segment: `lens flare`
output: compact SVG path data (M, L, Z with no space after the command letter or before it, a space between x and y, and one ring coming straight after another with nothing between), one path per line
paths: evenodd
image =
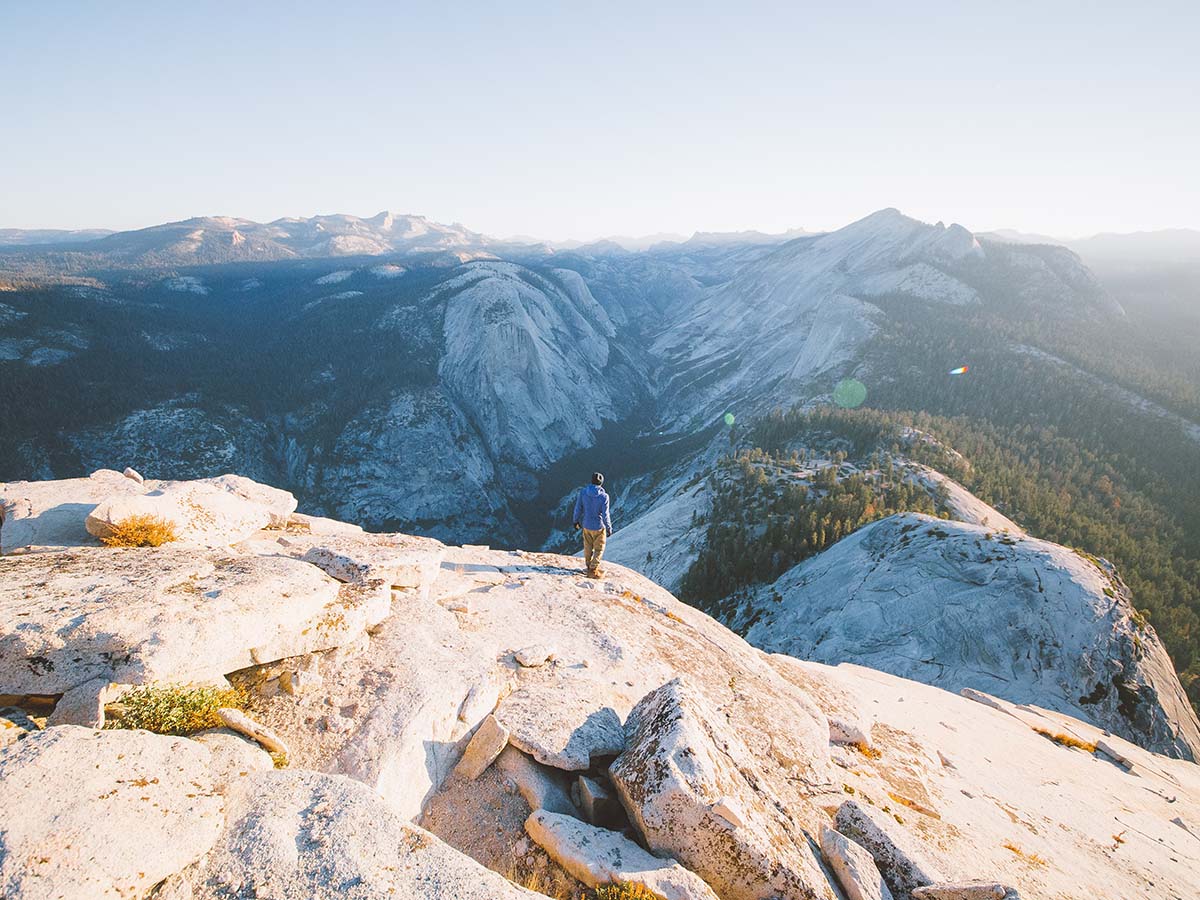
M969 366L964 365L958 368L950 370L948 374L951 375L959 375L966 374L969 370Z
M836 386L833 393L833 400L836 405L842 408L851 409L861 406L867 398L867 388L861 381L852 378L840 381Z
M733 427L735 423L735 417L732 413L726 412L723 417L724 423L729 427Z

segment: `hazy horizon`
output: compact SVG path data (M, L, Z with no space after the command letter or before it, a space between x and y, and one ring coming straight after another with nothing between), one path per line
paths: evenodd
M0 9L9 49L0 63L10 121L20 123L19 138L0 147L4 227L126 230L203 215L231 215L264 221L319 212L404 210L494 235L526 234L557 241L666 232L831 230L889 205L925 221L959 222L976 231L1005 229L1070 237L1200 227L1192 198L1200 194L1200 131L1189 114L1200 73L1191 43L1200 26L1197 7L1168 1L1135 9L1007 4L1003 8L863 5L853 9L802 9L764 2L738 8L618 4L597 12L542 4L450 14L375 2L337 11L275 3L168 8L142 3Z

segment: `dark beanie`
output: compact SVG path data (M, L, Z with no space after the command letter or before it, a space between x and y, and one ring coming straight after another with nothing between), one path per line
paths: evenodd
M592 476L592 483L596 485L602 485L604 481L604 477L602 473L596 472Z

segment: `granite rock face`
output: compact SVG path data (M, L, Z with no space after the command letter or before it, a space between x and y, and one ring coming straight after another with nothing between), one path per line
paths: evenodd
M145 896L157 883L199 859L211 848L222 831L224 801L215 791L208 749L196 742L132 731L99 731L73 726L56 726L28 736L0 751L0 806L5 812L0 827L0 883L4 896L72 900Z
M773 584L760 590L743 613L761 613L746 633L747 640L767 651L828 663L854 662L955 691L970 688L1059 711L1089 721L1150 749L1192 760L1200 753L1200 726L1160 639L1133 607L1128 590L1110 565L1050 542L983 526L904 513L872 523L785 573Z
M1199 891L1193 822L1200 821L1200 768L1144 749L1069 715L972 691L963 696L865 667L824 665L762 651L634 572L613 564L601 580L586 579L576 559L550 554L449 546L402 535L369 535L338 523L291 513L285 523L229 545L126 549L77 545L0 557L0 678L0 885L14 897L222 898L247 893L284 898L398 896L413 900L533 896L513 881L569 892L606 878L640 881L666 897L832 897L853 882L871 897L872 869L847 841L857 842L897 896L1015 890L1021 897L1136 896L1150 880L1166 895L1193 896ZM127 684L183 680L235 685L248 691L247 732L288 751L287 768L241 735L211 728L190 738L55 723L96 716ZM520 666L515 651L539 645L554 649L539 666ZM42 497L80 488L46 485ZM465 757L474 779L454 775Z

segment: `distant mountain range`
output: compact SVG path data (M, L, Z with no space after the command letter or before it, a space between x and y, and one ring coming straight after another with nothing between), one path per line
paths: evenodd
M111 235L114 231L103 229L85 229L77 230L0 228L0 246L18 246L72 244L93 241Z

